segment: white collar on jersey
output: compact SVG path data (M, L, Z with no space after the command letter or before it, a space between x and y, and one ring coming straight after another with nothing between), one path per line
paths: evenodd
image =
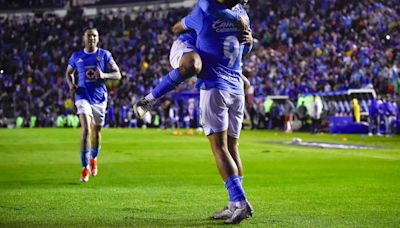
M98 48L94 51L93 52L89 52L85 50L85 47L83 50L85 54L93 54L97 52L98 50Z

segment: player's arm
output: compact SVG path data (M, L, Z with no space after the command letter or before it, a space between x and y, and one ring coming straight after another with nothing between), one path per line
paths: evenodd
M172 28L172 32L176 34L179 34L185 32L185 29L183 27L182 21L180 21L176 23Z
M242 43L244 43L243 56L247 55L252 50L253 46L253 38L251 34L251 30L249 33L250 34L245 36L248 38L243 38Z
M181 33L188 30L192 30L199 31L202 29L203 23L203 12L199 7L197 4L196 6L191 13L178 22L172 27L172 31L177 34Z
M244 83L244 89L246 95L251 85L250 81L242 74L241 73L241 77Z
M243 45L244 43L243 56L244 56L248 54L252 50L253 46L253 40L252 31L249 27L242 32L240 34L240 40Z
M76 62L75 53L73 53L68 62L68 64L65 75L66 77L66 79L69 89L70 96L72 96L75 91L76 91L78 87L75 81L75 76L74 76L76 69Z
M120 80L121 78L121 74L118 66L114 60L112 58L107 64L107 69L111 70L110 71L109 73L102 72L100 68L98 68L99 78L102 79Z
M75 92L78 86L75 83L75 76L74 78L75 69L73 69L69 64L66 70L66 74L65 75L66 79L69 89L71 95Z

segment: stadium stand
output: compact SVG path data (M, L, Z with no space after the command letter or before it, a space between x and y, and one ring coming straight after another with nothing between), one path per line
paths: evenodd
M252 121L257 127L269 127L255 122L265 119L263 104L267 96L287 96L296 104L300 95L310 93L327 93L335 91L346 91L350 89L374 89L378 96L399 102L399 90L400 6L396 0L372 1L317 0L313 1L268 1L254 0L250 2L248 13L253 23L254 36L257 40L255 49L244 61L244 72L254 86L251 104L258 114L259 119ZM56 125L57 116L73 113L64 78L64 73L69 55L80 47L82 28L92 24L100 29L102 47L111 50L122 71L124 77L119 84L109 84L110 98L108 121L109 126L143 126L143 120L137 120L131 110L132 103L145 94L159 82L161 76L170 70L168 59L169 49L175 37L169 30L174 23L189 12L191 8L178 8L160 7L156 9L137 8L121 11L110 11L98 10L95 16L84 15L84 10L71 10L64 16L46 12L37 13L33 16L2 16L0 23L0 117L3 123L21 116L26 122L21 126L27 126L31 116L37 116L36 127L50 127ZM167 98L169 105L162 101L152 114L148 126L171 126L172 119L182 123L187 116L188 102L176 102L176 94ZM1 10L42 7L64 7L70 1L12 1L0 0ZM180 87L177 91L196 92L192 80ZM111 1L99 0L93 6L103 6ZM129 2L135 5L134 1L121 0L112 2ZM175 121L172 125L186 126ZM198 121L190 126L198 126ZM397 122L400 116L396 112ZM198 120L197 116L191 118Z

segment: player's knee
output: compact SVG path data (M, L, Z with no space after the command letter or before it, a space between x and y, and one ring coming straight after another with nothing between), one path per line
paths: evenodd
M221 156L227 156L229 153L229 151L227 147L225 147L227 146L222 144L220 145L215 145L214 148L215 148L218 155Z
M199 57L197 53L196 57L193 58L192 63L192 69L195 75L201 74L200 73L202 69L202 62L200 56Z
M202 64L200 56L196 53L188 53L183 57L179 67L181 76L185 78L186 79L191 77L200 73L202 68Z
M98 139L102 136L101 135L100 131L95 131L97 132L93 132L93 134L96 139L96 140L100 140Z
M97 135L98 134L100 134L101 130L101 126L96 125L95 124L92 128L93 133Z
M90 133L90 128L86 127L83 127L82 130L82 135L84 138L89 137Z
M232 145L228 146L228 148L229 152L236 153L238 152L238 147L233 145Z

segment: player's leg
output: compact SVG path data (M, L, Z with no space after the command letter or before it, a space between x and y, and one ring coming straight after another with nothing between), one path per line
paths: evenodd
M292 126L293 116L291 115L287 115L288 121L287 119L286 128L286 133L292 133Z
M190 51L192 52L184 53L180 61L179 67L180 73L182 76L184 80L191 78L193 76L197 75L201 72L202 68L202 63L200 55L195 51Z
M145 97L148 102L159 98L167 93L172 90L181 83L195 75L199 74L202 68L202 62L200 57L196 50L195 46L190 43L186 42L182 42L181 40L176 40L171 47L170 55L169 58L171 66L175 69L171 71L171 72L164 76L160 84L155 87L152 92Z
M371 115L368 116L368 120L369 126L368 124L369 130L369 131L368 135L371 136L374 134L374 117Z
M102 127L98 125L92 124L92 128L91 147L91 153L90 164L91 172L92 176L96 176L98 172L97 161L97 157L100 151L101 147L101 131Z
M218 219L225 219L234 215L238 208L247 208L247 201L241 182L237 165L236 164L228 149L228 131L229 119L228 112L229 110L228 105L232 104L228 92L215 89L209 90L200 90L200 106L204 131L209 140L219 173L224 181L229 194L229 201L233 203L228 205L223 211L214 213L213 218ZM232 222L227 223L237 223L241 221L236 219ZM252 210L247 210L252 213L245 213L249 216L253 213ZM231 205L235 205L235 208L230 208ZM243 119L243 108L242 111L242 117Z
M228 111L229 124L228 127L228 149L238 168L238 175L243 179L243 169L238 147L239 143L239 139L241 128L242 130L242 125L244 117L245 101L245 97L241 95L231 95L231 104Z
M227 133L228 135L228 149L230 155L234 161L237 168L238 172L237 174L240 182L240 186L244 193L243 186L243 168L239 152L238 145L239 138L243 120L244 116L244 108L245 104L243 95L230 94L230 104L228 112L229 120L229 125ZM225 223L232 224L236 224L249 217L253 215L253 209L244 194L244 200L237 201L237 200L230 196L230 201L229 205L235 204L236 208L232 216L225 221Z
M144 98L147 100L152 100L157 99L174 89L180 84L184 81L200 73L202 65L201 59L198 53L194 51L192 51L182 55L180 62L179 67L173 70L166 75L164 77L160 84L156 86L153 90L149 95Z
M217 166L219 172L223 180L228 191L230 203L221 212L217 212L213 214L213 219L226 219L224 223L231 224L238 224L243 220L253 215L253 210L250 204L247 200L242 184L241 177L240 179L238 168L233 158L228 150L227 139L227 131L213 133L213 134L208 136Z
M238 146L239 144L238 139L228 135L228 150L236 165L238 169L238 174L241 179L241 182L243 179L243 170L242 163L240 157Z
M226 131L218 132L214 133L208 136L208 137L211 147L216 163L219 172L223 180L226 181L229 177L234 175L238 177L238 168L228 149L227 142L227 131L225 130Z
M90 175L89 167L90 147L90 128L91 116L87 114L81 114L79 115L81 126L81 131L82 129L81 136L81 147L80 152L81 156L82 172L80 179L83 182L87 182L89 179L89 173Z
M90 126L92 119L92 111L89 103L85 100L81 99L76 101L75 104L77 108L77 115L78 113L80 119L81 127L82 133L81 131L80 149L80 153L82 168L82 173L80 179L83 182L87 182L89 179L89 175L90 173L89 168L90 146Z
M240 178L240 182L243 183L243 170L241 160L239 155L238 146L238 139L228 135L227 137L228 151L234 162L237 168L237 174ZM215 219L227 219L231 217L236 208L236 203L231 201L229 201L228 205L225 207L220 211L213 213L212 218Z
M101 129L105 122L105 115L106 111L107 101L103 101L105 102L98 104L94 104L90 107L92 107L93 116L92 127L91 148L91 157L90 161L91 173L95 177L98 173L98 162L97 158L101 148Z
M199 54L195 51L195 47L193 47L185 43L178 40L174 42L173 46L171 47L170 60L171 65L174 69L164 76L161 82L153 89L151 93L140 99L137 104L134 105L134 109L135 113L138 117L143 117L145 113L151 109L156 100L177 87L180 84L184 81L200 73L202 66L202 62Z

